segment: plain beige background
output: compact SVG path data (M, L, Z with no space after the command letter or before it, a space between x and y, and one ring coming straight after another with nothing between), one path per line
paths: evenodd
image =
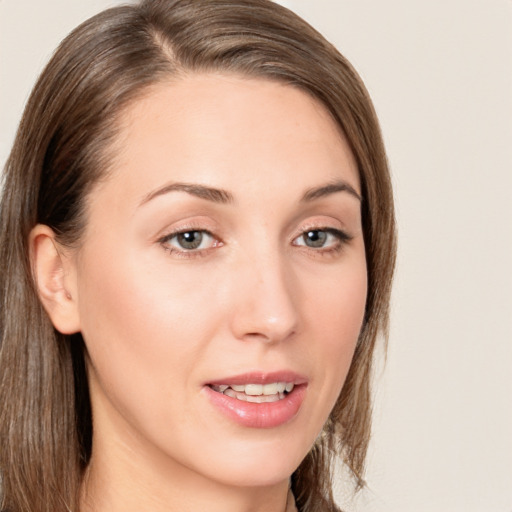
M395 184L400 244L388 362L385 371L378 374L376 384L375 431L370 452L368 475L369 490L351 500L346 489L339 488L339 498L349 512L512 512L512 34L512 0L282 0L332 40L360 71L373 97L382 124ZM0 165L4 165L23 106L39 71L63 36L84 18L118 2L105 0L0 0Z

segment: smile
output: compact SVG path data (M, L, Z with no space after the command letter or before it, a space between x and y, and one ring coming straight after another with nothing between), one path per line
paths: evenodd
M285 398L287 394L293 391L295 385L291 382L273 382L275 383L261 384L229 385L223 384L210 386L215 391L221 393L232 398L243 401L255 403L265 403L276 402Z
M291 371L279 371L270 373L252 372L241 375L221 378L203 385L203 389L207 398L216 411L220 413L223 417L244 427L255 428L275 428L290 422L298 413L306 396L308 385L308 379Z

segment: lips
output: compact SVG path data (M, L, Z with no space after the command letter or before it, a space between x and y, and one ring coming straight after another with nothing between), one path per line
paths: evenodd
M211 386L220 385L240 385L253 384L269 384L279 382L284 382L296 384L303 384L307 382L307 380L304 376L292 371L277 371L273 372L251 372L222 378L210 381L207 384Z
M253 428L274 428L290 421L298 412L305 396L307 385L307 379L292 372L276 372L272 373L254 373L235 376L221 379L209 383L205 386L205 390L212 405L225 417L243 426Z

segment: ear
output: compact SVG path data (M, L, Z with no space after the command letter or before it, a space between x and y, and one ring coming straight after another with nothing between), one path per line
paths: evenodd
M55 234L52 229L45 225L38 224L32 230L29 237L30 256L32 269L39 297L55 328L63 334L73 334L80 331L75 265L73 260L65 249L57 242Z

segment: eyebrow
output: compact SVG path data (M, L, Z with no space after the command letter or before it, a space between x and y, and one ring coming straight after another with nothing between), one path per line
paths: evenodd
M227 204L235 202L232 194L225 190L198 184L194 184L177 182L166 185L146 195L140 203L140 207L155 198L175 191L184 192L202 199L221 204ZM361 202L362 198L354 188L347 182L341 180L329 184L308 189L301 198L301 202L309 202L318 199L340 192L347 192Z
M332 194L340 192L346 192L362 202L362 198L358 192L348 183L345 181L341 180L329 184L313 188L306 191L301 200L301 202L307 202L325 197Z
M214 202L215 203L225 204L234 202L233 194L225 190L198 184L180 183L171 183L151 192L142 199L140 206L159 196L176 191L185 192L191 195Z

